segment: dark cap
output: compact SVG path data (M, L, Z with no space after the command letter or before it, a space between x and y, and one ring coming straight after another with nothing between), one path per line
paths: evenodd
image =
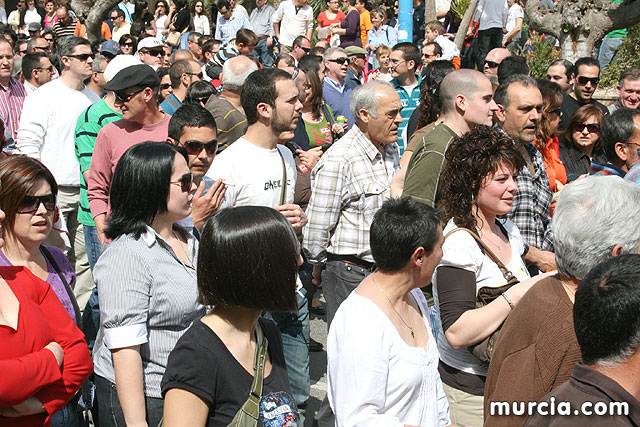
M160 86L160 81L155 71L149 65L143 64L138 64L127 67L118 72L105 86L105 90L114 91L119 91L138 86L154 88Z

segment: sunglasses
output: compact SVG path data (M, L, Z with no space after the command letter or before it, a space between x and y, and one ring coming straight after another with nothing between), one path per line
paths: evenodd
M583 132L585 128L586 128L588 132L594 134L599 133L599 126L595 124L591 124L575 123L573 126L573 130L576 132Z
M93 60L95 58L95 54L91 53L92 54L86 54L68 55L65 56L73 58L80 60L81 61L86 61L90 58Z
M162 49L149 49L142 52L151 56L156 56L156 57L160 56L164 56L164 50Z
M206 143L201 142L196 140L191 140L187 141L182 144L186 150L189 155L195 155L200 153L204 147L208 154L215 154L217 150L218 145L218 141L214 139Z
M491 68L496 68L501 64L491 61L485 61L485 64L489 66Z
M27 52L26 48L25 50L20 50L16 51L16 55L17 54L25 55Z
M191 76L195 76L199 77L197 78L201 80L203 79L203 75L202 71L198 73L188 73L190 72L184 73Z
M341 65L348 64L350 61L350 59L346 57L342 57L342 58L331 59L327 61L337 63Z
M126 43L121 43L121 46L133 47L133 42L124 42Z
M577 80L580 85L586 85L590 82L593 86L597 86L599 82L599 78L598 77L588 78L590 77L580 76L576 78L578 79Z
M120 101L121 103L125 103L130 101L134 96L143 91L147 88L143 87L130 93L114 92L116 100Z
M29 213L33 213L37 211L41 203L42 203L47 211L51 212L55 211L56 207L56 196L53 194L46 194L48 195L38 196L26 195L16 210L16 212L24 214Z
M179 184L183 192L190 192L192 187L193 181L193 174L189 173L188 174L184 174L179 180L174 182L170 182L170 184Z
M164 84L160 84L160 89L162 90L166 90L170 88L171 86L171 84L169 83L162 83Z
M49 72L50 73L54 72L53 71L54 66L53 68L53 66L48 66L50 67L38 67L34 69L39 70L44 70Z
M104 51L99 53L108 60L111 60L117 56L109 52Z
M310 52L311 48L308 48L300 46L300 47L304 52L308 54Z

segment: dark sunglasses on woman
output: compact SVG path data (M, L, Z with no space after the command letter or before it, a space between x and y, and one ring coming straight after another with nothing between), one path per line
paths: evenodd
M37 211L41 203L43 204L46 210L51 212L55 211L56 207L56 196L53 194L49 194L40 196L26 195L16 210L17 213L33 213Z
M190 192L192 187L193 181L193 174L189 173L188 174L184 174L179 180L174 182L169 182L172 184L179 184L183 192Z

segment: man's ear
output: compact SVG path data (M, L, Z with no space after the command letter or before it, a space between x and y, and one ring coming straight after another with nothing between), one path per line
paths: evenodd
M614 150L617 156L621 161L626 162L628 156L627 155L626 149L628 148L627 145L621 142L616 142L614 146Z
M257 104L256 109L257 113L259 117L263 117L269 119L271 119L272 107L268 104L263 102Z
M368 123L370 118L370 115L368 111L364 109L360 109L359 111L359 115L360 121L364 123Z
M174 145L177 145L177 142L171 137L167 137L167 140L166 141Z
M464 112L467 108L466 101L467 101L465 96L461 94L457 94L454 100L455 107L459 110Z
M498 121L502 123L506 121L506 108L501 104L497 104L498 108L498 109L495 113L496 116Z

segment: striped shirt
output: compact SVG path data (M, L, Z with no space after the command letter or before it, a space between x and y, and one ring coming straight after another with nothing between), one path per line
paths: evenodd
M68 25L64 25L59 21L54 24L52 29L53 29L56 39L63 37L69 36L73 36L75 33L75 28L78 20L73 19Z
M80 200L78 212L78 222L88 226L96 226L89 208L89 203L87 195L87 184L82 173L89 170L98 133L103 126L114 121L121 119L122 115L111 109L106 103L104 99L101 100L89 106L78 118L75 130L75 154L80 166Z
M383 144L385 156L365 137L358 127L354 126L325 153L312 171L311 180L312 194L307 208L308 224L303 230L305 247L309 252L311 262L318 263L324 262L328 253L339 255L352 255L370 262L374 262L369 243L369 230L374 215L386 199L390 197L390 186L392 177L399 168L399 156L395 144Z
M27 95L24 85L18 80L12 77L9 79L9 86L0 85L0 114L5 120L5 125L9 130L13 138L16 139L24 101Z
M404 141L403 135L406 135L404 131L414 110L420 105L420 84L421 80L418 80L416 86L414 86L410 95L395 77L391 82L399 95L403 106L401 113L403 120L399 127L398 132L399 137L397 142L401 155L403 154L407 141Z
M169 354L179 339L192 323L205 314L205 307L197 302L198 293L195 268L198 246L196 239L181 228L174 226L175 231L188 235L188 253L193 263L188 264L176 255L168 243L150 227L136 240L132 234L120 236L107 246L97 262L93 272L100 298L100 327L96 340L93 359L96 374L115 384L115 374L111 352L116 349L139 345L142 360L144 393L148 397L161 398L160 384L166 367Z

